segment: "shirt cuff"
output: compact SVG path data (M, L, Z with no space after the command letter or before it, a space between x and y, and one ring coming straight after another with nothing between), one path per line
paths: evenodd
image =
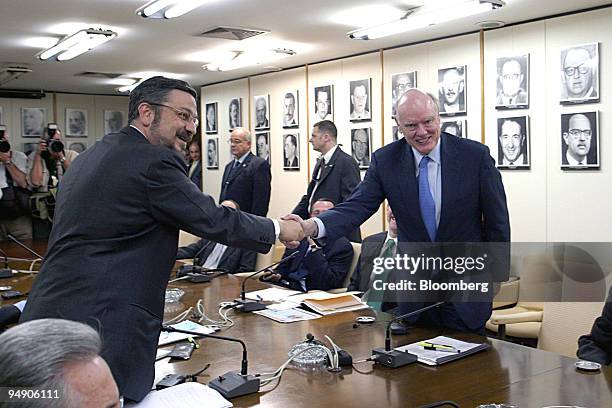
M312 238L319 239L323 238L326 236L326 232L325 227L323 223L319 218L315 217L313 219L316 224L317 224L318 230L317 235Z
M272 219L272 221L274 225L275 235L275 239L277 240L279 239L280 231L280 224L278 220L276 219Z

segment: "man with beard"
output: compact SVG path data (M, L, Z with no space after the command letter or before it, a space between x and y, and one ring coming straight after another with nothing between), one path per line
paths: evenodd
M164 311L164 294L177 251L179 229L216 242L266 253L278 237L282 240L304 238L299 225L265 219L215 204L214 198L201 192L189 178L182 153L186 144L195 133L198 126L196 92L187 82L157 76L144 81L131 92L129 103L129 126L117 133L108 135L75 159L59 187L54 223L45 260L31 291L21 321L59 317L88 324L101 331L104 345L101 355L107 362L123 396L130 400L139 401L150 391L154 376L154 363Z

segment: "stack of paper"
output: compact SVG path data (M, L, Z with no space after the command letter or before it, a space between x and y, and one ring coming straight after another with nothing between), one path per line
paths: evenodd
M209 334L214 333L214 330L194 322L187 320L170 326L178 329L198 332L204 334ZM159 337L158 346L162 346L168 344L184 340L190 337L195 337L191 335L175 332L170 332L162 331Z
M396 348L396 350L409 353L417 356L419 362L429 365L440 365L475 353L490 347L488 343L471 343L458 340L444 336L439 336L434 338L417 342L404 346ZM429 350L424 347L422 343L426 343L443 346L446 350L445 351L437 350Z
M232 403L225 399L216 391L203 384L192 382L188 382L158 391L151 391L140 403L128 405L128 407L141 408L173 408L177 407L186 408L199 408L203 407L212 408L228 408L233 407Z

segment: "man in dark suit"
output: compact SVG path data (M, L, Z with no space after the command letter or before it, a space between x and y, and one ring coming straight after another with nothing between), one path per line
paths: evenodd
M271 172L269 163L265 160L256 156L251 153L251 134L246 128L238 127L233 130L230 135L231 152L235 159L226 165L223 176L220 197L220 201L230 199L238 203L242 211L262 216L266 215L268 211L271 191Z
M59 188L53 228L44 262L31 290L21 321L57 317L83 322L97 329L101 334L104 346L101 355L107 362L123 396L130 400L139 401L150 391L154 378L154 363L164 311L164 295L168 279L175 260L179 229L231 246L239 246L266 253L274 243L278 231L279 238L295 234L301 241L303 234L294 232L301 226L266 219L221 206L216 206L213 198L203 193L189 180L182 153L186 144L195 133L198 122L197 116L196 91L184 81L153 76L135 88L129 96L129 125L119 133L107 135L77 158L66 173Z
M505 193L500 174L486 146L470 140L457 138L448 134L441 134L439 110L434 97L416 89L410 89L398 100L396 121L404 138L381 148L372 155L371 165L364 179L346 201L318 217L301 222L306 235L333 240L356 228L377 211L381 202L387 198L397 220L399 245L411 243L430 243L510 242L510 228ZM483 333L485 324L491 313L491 300L473 302L471 297L466 301L447 302L443 307L420 314L418 323L439 324L453 329ZM400 314L422 307L423 302L401 302ZM507 265L507 257L502 253L498 258L503 267ZM425 270L429 275L430 280L435 280L434 271ZM295 215L286 215L284 219L296 219ZM505 276L496 275L495 280L504 280ZM470 292L469 296L479 296L477 292ZM452 276L452 271L443 277Z
M313 126L312 134L310 140L314 150L321 153L313 170L312 177L305 194L292 212L304 219L308 218L310 205L322 197L327 197L337 204L343 202L351 193L361 180L358 166L354 159L340 148L337 144L337 129L333 122L325 120L317 123ZM358 227L347 236L352 242L361 242L361 235Z
M189 158L190 162L188 170L188 176L198 187L201 191L203 189L202 182L202 169L201 150L199 142L193 139L189 146Z
M254 271L257 256L256 252L240 248L229 246L202 238L200 241L178 249L176 259L191 259L196 258L196 264L207 269L221 269L233 273ZM231 200L225 200L220 205L240 210L238 204Z
M353 256L353 249L347 237L338 237L333 243L329 243L322 248L317 248L311 238L303 239L296 249L286 249L283 255L284 258L299 250L300 254L288 262L283 263L276 268L274 272L264 276L263 280L279 281L284 280L295 290L307 291L312 290L328 290L342 287L345 278L350 268ZM317 216L335 206L328 198L321 198L312 204L311 216Z
M612 365L612 287L611 287L601 316L596 319L589 335L581 336L578 341L579 348L577 354L578 358L590 361L597 362L603 365Z

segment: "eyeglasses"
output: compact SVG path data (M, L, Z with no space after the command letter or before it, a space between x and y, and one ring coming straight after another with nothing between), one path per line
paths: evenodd
M194 115L189 112L175 108L171 106L159 103L145 102L150 105L159 106L167 108L173 111L177 116L177 117L185 122L189 122L193 123L196 128L199 124L199 118L195 115Z
M587 139L590 139L592 135L592 131L589 129L582 130L578 129L570 129L568 133L574 138L576 139L582 136L583 136Z
M520 76L520 74L504 74L503 76L502 74L502 79L505 80L518 80Z
M582 75L586 74L589 70L589 66L584 63L574 67L565 67L563 70L567 76L571 76L575 75L576 71L577 71Z
M228 139L227 142L228 144L233 145L239 145L243 143L243 140L237 139Z

